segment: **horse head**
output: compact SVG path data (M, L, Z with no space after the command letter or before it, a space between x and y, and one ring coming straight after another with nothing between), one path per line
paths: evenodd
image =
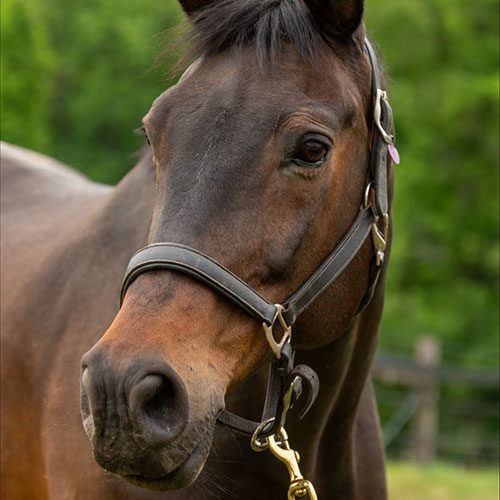
M196 249L218 262L272 303L282 303L313 274L346 234L360 213L370 181L370 153L374 131L373 122L372 70L362 22L363 2L359 0L326 1L314 0L180 0L195 30L200 55L176 84L157 98L142 122L152 151L156 173L156 194L148 244L170 242ZM82 359L82 415L95 458L102 467L134 483L151 489L175 489L193 483L208 458L217 417L225 406L226 396L273 357L260 322L199 280L173 270L153 269L140 273L129 285L121 308L106 333ZM297 320L291 341L295 349L316 349L333 342L356 316L370 286L374 252L371 238L365 239L337 278Z

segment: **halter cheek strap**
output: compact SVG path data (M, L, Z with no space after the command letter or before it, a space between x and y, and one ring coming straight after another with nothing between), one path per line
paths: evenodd
M300 314L310 305L339 277L359 251L370 235L374 246L375 254L368 290L360 306L364 307L371 299L383 263L389 219L388 214L388 146L393 144L393 123L392 112L385 92L381 88L380 75L376 55L370 43L367 39L365 45L372 68L372 90L374 106L374 123L370 157L370 182L366 190L364 203L352 225L342 239L314 273L282 304L273 304L222 265L201 252L183 245L168 242L149 245L137 252L129 262L121 290L121 304L130 285L141 273L151 270L165 269L183 273L205 284L261 322L268 342L275 356L270 368L266 399L260 423L247 420L225 411L219 414L218 423L261 439L275 435L283 426L288 410L301 398L300 417L304 416L314 402L319 389L319 379L311 368L301 365L294 367L294 351L291 344L291 328ZM276 340L273 332L275 325L282 329L281 339ZM369 203L373 192L374 203Z

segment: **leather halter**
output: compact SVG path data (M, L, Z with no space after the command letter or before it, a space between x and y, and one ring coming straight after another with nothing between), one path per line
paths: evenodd
M203 253L183 245L168 242L149 245L136 252L128 264L121 291L121 304L129 286L140 274L150 270L166 269L181 272L203 283L219 293L262 323L267 339L275 356L270 368L266 397L261 422L253 422L223 410L218 417L218 423L260 439L272 436L283 426L287 412L296 402L301 419L313 404L319 389L319 381L315 371L304 365L294 366L294 350L291 343L291 328L297 318L323 291L329 287L346 268L361 248L368 237L372 236L375 254L368 290L359 308L366 307L371 298L383 263L388 227L388 145L393 143L393 123L391 107L381 86L380 70L375 52L370 42L365 38L365 45L372 68L372 88L374 112L374 123L370 157L370 180L365 195L365 202L359 214L346 234L315 272L282 304L273 304L223 266ZM275 326L280 326L283 332L282 338L277 342L272 331ZM370 202L372 191L374 202ZM300 397L304 391L307 397Z

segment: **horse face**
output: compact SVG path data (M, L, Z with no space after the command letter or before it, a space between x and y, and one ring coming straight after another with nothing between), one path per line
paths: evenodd
M143 121L153 151L157 178L157 190L149 242L173 241L196 248L216 259L270 300L281 303L307 279L346 232L359 212L367 177L369 133L366 119L370 92L369 64L354 40L338 47L342 58L330 51L318 63L306 62L292 46L282 48L270 69L261 68L253 50L225 51L199 59L174 86L159 97ZM139 485L157 490L184 487L196 478L208 456L217 413L223 408L226 394L268 359L270 352L261 325L211 290L186 276L167 271L142 273L129 288L123 306L105 335L83 358L82 407L85 428L91 440L97 463ZM352 318L367 287L371 249L365 246L346 271L300 322L292 340L300 347L315 348L333 340Z

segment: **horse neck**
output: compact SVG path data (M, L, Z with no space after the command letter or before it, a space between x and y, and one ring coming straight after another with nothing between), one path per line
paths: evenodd
M155 192L155 176L150 153L146 151L141 156L137 164L124 176L120 182L97 203L86 222L91 226L91 230L84 233L93 240L96 238L106 242L107 249L112 253L114 262L119 261L121 265L121 274L132 253L146 244L152 215ZM90 246L95 247L91 242Z
M371 465L372 474L378 471L380 488L384 489L383 457L378 420L370 377L370 370L377 342L383 305L384 287L384 276L382 275L372 301L362 313L355 317L344 333L330 345L313 351L299 353L297 362L308 364L316 370L321 381L320 394L310 413L301 421L295 419L291 421L290 432L298 444L292 443L299 451L311 477L317 478L318 486L329 491L343 491L346 498L356 498L361 489L359 474L355 467L360 463L358 455L362 453L362 463ZM331 474L332 465L338 470L339 474Z

